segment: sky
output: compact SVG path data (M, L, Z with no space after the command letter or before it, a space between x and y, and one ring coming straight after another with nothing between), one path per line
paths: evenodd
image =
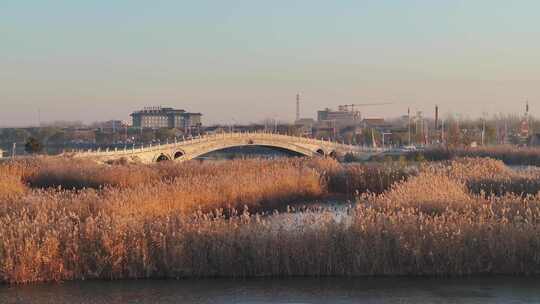
M301 92L301 117L315 117L317 110L342 104L387 102L393 105L361 108L365 117L388 117L406 114L408 108L430 114L437 103L443 113L458 113L472 117L487 113L523 113L526 99L530 102L532 115L540 115L540 0L474 0L412 0L408 1L390 0L280 0L268 1L246 0L209 1L155 0L0 0L0 126L36 125L38 121L77 120L88 122L116 119L128 120L131 111L147 106L170 106L203 113L204 124L258 122L268 118L289 121L295 118L295 94Z

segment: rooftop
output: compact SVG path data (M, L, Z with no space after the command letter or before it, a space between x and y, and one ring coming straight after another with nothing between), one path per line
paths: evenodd
M141 110L135 111L131 114L131 116L143 114L157 115L170 114L180 114L199 115L203 116L202 115L201 113L189 113L182 109L175 109L171 107L166 107L157 106L153 107L146 107Z

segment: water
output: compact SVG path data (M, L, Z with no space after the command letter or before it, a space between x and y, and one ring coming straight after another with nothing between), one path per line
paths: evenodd
M512 165L507 167L519 173L528 173L526 172L532 173L536 173L540 172L540 167L536 166L520 165Z
M343 279L339 278L313 279L296 278L292 279L271 279L233 280L228 279L169 281L151 280L106 282L102 281L76 282L68 282L61 284L46 284L8 287L0 286L0 303L67 303L95 304L108 303L112 304L127 303L226 303L340 303L344 304L355 303L520 303L540 303L540 279L499 277L495 278L452 279L382 278Z
M302 156L302 155L291 151L274 147L270 147L253 145L254 146L244 146L227 148L207 153L198 157L198 159L209 160L218 160L252 158L257 158L270 159L290 157L297 156Z

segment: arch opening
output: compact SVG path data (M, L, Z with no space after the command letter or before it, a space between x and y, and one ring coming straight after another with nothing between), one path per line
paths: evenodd
M319 149L315 151L317 152L316 153L320 156L325 156L325 153L323 149Z
M330 152L328 156L335 159L337 158L337 155L336 151L331 151L333 152Z
M198 156L197 159L225 159L248 158L269 158L294 157L305 157L306 155L299 152L281 147L266 145L248 144L246 145L241 145L223 148L211 151Z
M173 158L174 156L174 159L176 159L180 158L186 154L182 151L178 151L174 154Z
M165 156L167 155L162 154L156 159L156 163L157 162L169 161L170 160L169 157Z

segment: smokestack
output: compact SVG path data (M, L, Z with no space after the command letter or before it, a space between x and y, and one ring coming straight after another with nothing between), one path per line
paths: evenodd
M300 119L300 96L299 92L296 96L296 121L299 121Z
M437 104L435 107L435 130L437 131L439 128L439 108Z

